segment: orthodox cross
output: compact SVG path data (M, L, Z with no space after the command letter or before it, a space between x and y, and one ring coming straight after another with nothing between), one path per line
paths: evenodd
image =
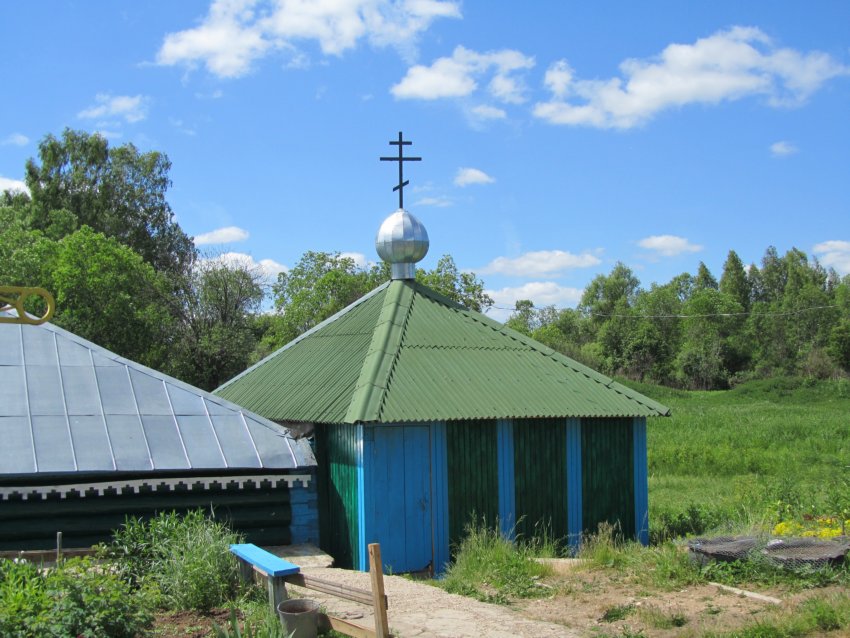
M410 183L403 179L403 162L408 161L421 161L422 157L403 157L403 146L412 145L412 141L404 141L401 130L398 135L398 141L389 141L389 144L398 146L398 157L380 157L380 161L397 161L399 170L399 184L392 189L399 192L399 208L403 210L403 188Z

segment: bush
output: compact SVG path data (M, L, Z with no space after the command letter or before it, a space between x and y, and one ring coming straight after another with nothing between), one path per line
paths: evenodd
M222 524L205 517L200 509L180 516L175 513L162 513L148 522L130 519L114 535L114 540L101 554L116 561L116 568L125 581L136 587L153 587L161 597L159 602L168 609L195 609L204 611L223 604L234 597L240 586L237 562L229 551L229 544L241 542L241 537Z
M148 603L143 596L133 594L128 584L113 573L95 564L89 559L71 559L47 570L40 570L31 564L0 560L0 636L20 638L131 638L142 632L152 621Z

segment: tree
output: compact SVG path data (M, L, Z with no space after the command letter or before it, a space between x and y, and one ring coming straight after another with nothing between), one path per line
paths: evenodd
M48 134L39 144L39 164L31 158L26 164L26 183L31 192L31 227L38 230L47 229L52 211L63 209L75 216L78 225L84 225L115 239L134 250L158 271L173 274L186 274L195 258L194 244L176 222L164 195L171 183L168 175L171 165L166 155L154 151L141 154L132 143L110 148L106 139L99 135L65 129L60 139Z
M169 353L173 340L172 322L164 301L169 295L167 281L131 249L88 227L84 227L58 241L58 251L52 266L52 280L47 287L55 293L58 311L55 320L57 324L82 337L90 340L125 357L155 368L161 368Z
M280 324L277 328L277 345L281 346L344 308L380 284L377 272L360 269L351 258L332 253L307 251L290 271L280 273L273 289L276 310L281 314Z
M700 260L696 277L694 278L693 287L694 291L709 289L717 290L719 286L717 281L703 261Z
M450 255L443 255L433 270L428 271L417 269L416 280L445 296L470 309L480 312L484 312L493 305L493 300L484 289L484 283L471 272L460 272L453 259Z
M704 390L725 387L730 373L737 356L729 339L739 329L743 319L741 306L729 296L709 287L694 293L682 309L687 318L683 322L683 343L677 358L677 363L681 380L686 386Z
M751 285L746 274L743 263L734 250L730 250L724 264L719 286L719 290L728 295L740 304L742 308L746 311L750 309L751 289Z
M260 269L246 262L232 261L218 257L197 260L188 279L182 305L178 312L180 320L171 368L174 374L185 381L207 390L214 389L246 368L256 345L256 338L253 328L253 318L260 310L264 296L264 277Z
M594 324L600 325L606 321L619 305L621 309L632 305L638 292L640 283L631 270L621 262L617 262L609 275L597 275L586 288L578 307L585 314L591 316Z
M532 300L517 300L515 303L515 309L505 323L506 326L529 337L536 327L535 310Z

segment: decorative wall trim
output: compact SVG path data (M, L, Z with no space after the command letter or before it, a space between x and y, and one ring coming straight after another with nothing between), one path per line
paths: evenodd
M505 419L499 419L496 424L497 430L497 457L499 522L502 534L507 538L514 540L516 525L516 497L514 451L513 421Z
M368 441L364 434L364 426L361 422L355 426L357 439L356 460L356 474L358 499L357 503L358 531L358 549L355 567L361 571L368 571L367 564L367 529L366 502L367 498L366 489L366 459L372 459L372 447L373 437ZM370 499L376 496L369 494Z
M431 424L431 464L432 472L431 477L433 542L433 571L436 576L441 576L450 560L449 537L448 504L448 483L446 427L445 422L436 422Z
M577 418L568 418L566 422L566 436L567 506L568 544L573 551L577 551L580 544L583 530L582 509L583 490L582 477L581 421Z
M633 421L633 437L634 471L635 531L637 540L647 546L649 542L648 495L647 439L645 417L635 417Z
M102 496L108 491L121 494L129 489L135 494L139 494L143 488L155 492L174 491L178 488L185 488L189 490L220 488L235 485L240 490L249 487L258 487L267 482L273 487L278 487L285 483L290 488L296 487L298 482L303 487L308 487L312 477L308 474L291 474L286 475L207 477L200 478L127 480L55 485L0 487L0 501L8 500L19 497L23 500L46 500L48 497L58 495L61 500L71 495L83 498L90 496L90 492L94 491L96 496Z

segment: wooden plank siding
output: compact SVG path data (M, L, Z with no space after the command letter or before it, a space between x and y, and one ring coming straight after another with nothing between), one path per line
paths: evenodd
M516 534L519 539L546 538L552 539L561 545L565 544L568 536L567 513L566 419L551 418L547 419L519 419L514 422L514 457L516 496Z
M355 425L317 425L315 435L318 470L318 488L320 547L334 557L336 566L346 568L357 568L360 559L359 544L360 507L358 484L358 468L362 442L362 428Z
M471 420L467 421L450 421L446 423L448 486L449 539L452 555L465 534L465 528L471 523L484 521L488 527L495 526L499 515L498 472L497 461L497 432L495 420Z
M634 438L632 418L582 418L581 423L582 455L582 528L587 533L596 533L600 523L606 522L619 527L619 533L630 539L635 536Z

